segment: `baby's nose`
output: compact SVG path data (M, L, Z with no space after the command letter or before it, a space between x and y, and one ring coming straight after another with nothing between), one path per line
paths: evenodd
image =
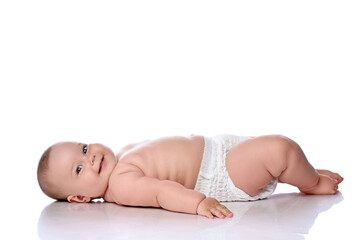
M89 161L92 166L94 163L94 159L95 161L96 155L95 154L91 154L89 157Z

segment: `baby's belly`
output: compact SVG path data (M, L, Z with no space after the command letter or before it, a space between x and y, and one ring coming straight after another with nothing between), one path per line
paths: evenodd
M191 136L185 141L181 141L176 143L170 142L176 145L169 148L168 147L161 151L162 154L156 159L156 168L155 177L156 177L162 180L169 180L178 182L184 186L189 189L194 189L196 184L200 168L203 155L204 145L204 138L201 136Z
M184 177L184 181L185 181L183 185L187 188L192 189L194 189L197 181L203 156L204 144L204 138L201 136L192 136L191 139L193 147L188 157L186 156L184 163L184 170L185 172Z

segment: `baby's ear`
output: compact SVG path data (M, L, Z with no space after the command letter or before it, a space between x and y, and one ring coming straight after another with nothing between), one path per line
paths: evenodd
M84 202L86 203L91 201L91 198L89 197L78 195L69 195L67 198L68 201L72 203L73 202L80 203L84 203Z

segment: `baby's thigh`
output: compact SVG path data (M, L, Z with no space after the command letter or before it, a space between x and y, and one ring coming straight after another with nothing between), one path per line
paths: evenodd
M226 167L230 177L235 186L242 190L252 197L260 193L264 187L268 185L274 178L266 168L265 160L272 157L272 151L269 151L269 145L264 143L267 142L266 137L258 137L254 138L248 139L237 144L230 149L227 155L226 162Z

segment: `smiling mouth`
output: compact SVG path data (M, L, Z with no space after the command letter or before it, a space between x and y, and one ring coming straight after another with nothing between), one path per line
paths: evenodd
M99 172L99 175L101 171L103 166L104 161L104 157L103 157L100 163L98 174Z

